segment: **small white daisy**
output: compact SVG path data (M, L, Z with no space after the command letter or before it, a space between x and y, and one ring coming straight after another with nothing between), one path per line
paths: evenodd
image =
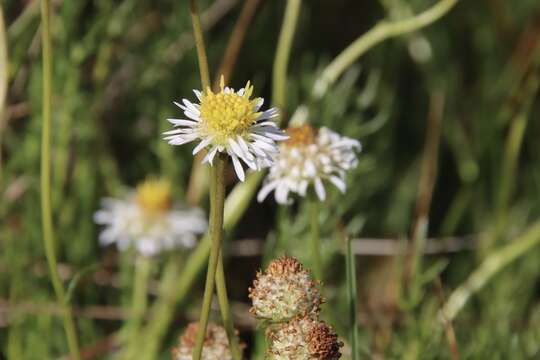
M202 162L208 162L211 166L215 156L218 152L227 154L231 157L236 174L242 182L246 178L241 160L252 170L259 170L265 167L271 166L278 151L277 141L282 141L288 138L272 119L278 117L278 110L274 108L259 112L264 100L260 98L250 99L254 88L248 82L245 87L236 92L231 88L224 86L223 76L220 83L221 90L215 94L208 88L205 93L194 90L200 104L193 103L186 99L182 100L183 104L175 102L184 112L187 119L167 119L177 128L164 133L165 139L172 145L180 145L199 140L199 144L193 150L194 155L204 149L208 151Z
M262 202L270 192L275 191L275 198L278 203L283 204L289 203L289 193L296 193L301 196L305 196L309 186L313 185L318 198L322 201L326 198L326 193L324 182L329 182L336 186L343 194L346 190L345 176L347 171L357 166L357 153L362 149L359 141L340 135L324 127L317 131L307 124L296 127L291 127L285 131L291 137L280 145L280 151L258 195L258 201Z
M106 198L102 200L102 208L94 214L95 223L106 226L99 236L100 243L105 246L116 243L118 249L124 250L133 246L141 255L152 256L164 251L180 247L189 248L196 244L197 235L206 232L207 224L203 211L197 208L187 209L176 209L172 207L170 183L163 180L150 179L140 185L124 199Z

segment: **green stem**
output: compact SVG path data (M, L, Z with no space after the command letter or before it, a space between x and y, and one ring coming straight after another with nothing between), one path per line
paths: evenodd
M51 121L52 79L52 61L50 27L50 17L49 13L50 9L50 5L48 0L41 0L41 17L43 76L43 102L42 117L43 124L42 133L41 156L41 205L44 246L52 283L57 299L58 303L62 310L64 328L67 338L69 350L72 358L76 360L80 359L80 353L72 311L66 299L65 291L58 274L51 206L51 192L50 159L51 141L50 137Z
M528 253L536 246L540 243L540 220L531 225L523 235L509 242L509 244L501 248L488 256L476 270L469 276L465 282L456 289L451 294L440 312L440 320L452 321L465 305L469 298L481 289L496 274L509 264L518 258Z
M311 252L312 266L313 274L317 280L322 281L322 271L321 248L320 234L319 211L320 211L318 198L316 196L312 195L309 200L310 222L310 228L311 232L310 237Z
M349 308L349 324L350 332L349 336L351 345L351 360L356 360L358 357L358 332L357 309L358 304L357 297L356 270L355 254L352 251L351 243L350 239L346 239L347 246L346 259L346 271L347 289Z
M216 276L216 287L219 305L221 313L223 324L226 330L229 342L229 347L234 360L242 360L242 352L237 334L235 330L231 311L229 301L228 301L225 277L222 251L220 251Z
M273 104L282 110L286 104L285 98L286 78L286 73L290 55L292 43L300 9L301 1L299 0L288 0L287 3L284 19L279 37L273 69L273 81L272 98Z
M144 316L147 309L148 282L152 267L152 263L151 258L141 255L139 255L136 261L131 313L130 318L126 326L125 341L127 345L125 355L120 357L130 359L137 358L138 333L143 323Z
M155 358L161 341L173 319L174 308L185 300L197 277L206 262L211 246L211 241L208 232L200 241L198 246L189 256L181 273L176 263L170 264L164 272L160 285L162 291L151 311L151 320L142 333L145 340L140 349L142 355L139 359L151 359ZM229 232L234 228L248 207L264 176L264 172L257 172L248 175L245 182L238 184L229 194L225 203L224 230Z
M205 91L211 86L210 82L210 78L207 58L202 28L201 26L197 3L197 0L190 0L190 10L195 41L197 52L199 67L200 75L203 91Z
M429 9L417 15L407 19L392 22L384 21L380 22L370 30L361 36L350 45L341 53L325 68L320 76L315 82L313 89L313 95L318 98L323 97L330 85L336 81L338 77L362 55L374 46L389 38L400 36L420 29L431 24L442 17L455 6L458 0L442 0Z
M515 182L516 167L518 163L520 150L522 146L524 135L528 120L528 108L513 119L508 136L507 136L504 156L502 164L501 178L496 199L495 222L495 239L502 234L504 228L506 227L507 211Z
M3 176L3 156L2 154L4 131L6 119L6 108L7 92L9 80L9 68L7 38L4 17L3 8L0 4L0 188L3 188L2 184Z
M202 307L196 341L193 351L193 360L200 360L201 358L204 340L207 328L212 299L214 291L216 270L217 269L223 232L224 197L225 193L224 174L226 161L222 156L218 156L214 164L211 168L210 185L210 219L209 230L212 241L208 263L206 281Z
M200 17L196 0L190 0L190 10L195 43L196 46L202 89L203 93L211 88L208 62L205 47L203 32L200 21ZM200 200L204 193L205 183L207 175L202 164L202 160L204 156L204 152L199 152L194 159L192 169L186 196L186 200L190 206L196 206Z

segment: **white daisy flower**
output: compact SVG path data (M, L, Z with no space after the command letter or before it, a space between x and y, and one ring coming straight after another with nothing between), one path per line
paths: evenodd
M141 255L152 256L164 251L176 248L190 248L196 244L197 235L206 232L207 224L203 211L197 208L185 209L172 208L170 183L163 180L150 179L140 185L124 199L106 198L102 200L102 208L94 214L94 221L98 224L106 226L99 236L100 243L105 246L116 243L118 249L124 250L133 246Z
M276 201L281 204L289 204L289 193L295 193L305 197L309 186L313 185L317 197L322 201L326 198L325 182L330 182L342 192L346 191L345 175L347 171L357 166L357 153L362 149L359 141L340 135L324 127L317 131L307 124L296 127L291 127L285 131L291 137L280 145L280 151L258 195L258 201L262 202L274 190Z
M185 119L167 119L177 128L164 133L165 139L172 145L180 145L195 141L200 141L194 149L193 155L204 149L209 150L202 161L212 164L214 158L218 152L227 154L231 157L236 174L242 182L245 178L244 168L240 160L253 170L259 170L264 167L271 166L278 151L277 141L282 141L288 138L272 119L278 117L278 111L275 107L265 111L259 112L264 100L260 98L250 99L254 88L248 82L245 87L236 92L231 88L224 86L224 81L222 76L219 92L214 93L208 88L205 93L194 90L200 104L193 103L186 99L181 100L184 104L174 103L184 111Z

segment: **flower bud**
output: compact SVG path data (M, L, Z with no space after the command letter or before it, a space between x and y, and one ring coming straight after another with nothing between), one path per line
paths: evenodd
M252 287L249 288L249 296L252 300L253 307L249 310L255 317L275 322L285 321L296 316L302 316L318 313L320 305L323 302L321 298L315 282L311 278L309 272L304 269L297 259L288 256L284 256L272 261L265 272L258 272Z
M332 329L325 322L306 317L301 317L280 325L275 329L269 330L268 335L270 342L268 350L268 358L272 360L332 360L341 358L340 348L344 344L339 341L337 336Z

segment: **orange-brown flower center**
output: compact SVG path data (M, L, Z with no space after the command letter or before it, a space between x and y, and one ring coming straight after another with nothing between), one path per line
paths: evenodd
M286 129L286 132L289 137L284 143L285 145L292 146L305 145L314 144L317 133L316 130L308 124L304 124L296 127L290 127Z

